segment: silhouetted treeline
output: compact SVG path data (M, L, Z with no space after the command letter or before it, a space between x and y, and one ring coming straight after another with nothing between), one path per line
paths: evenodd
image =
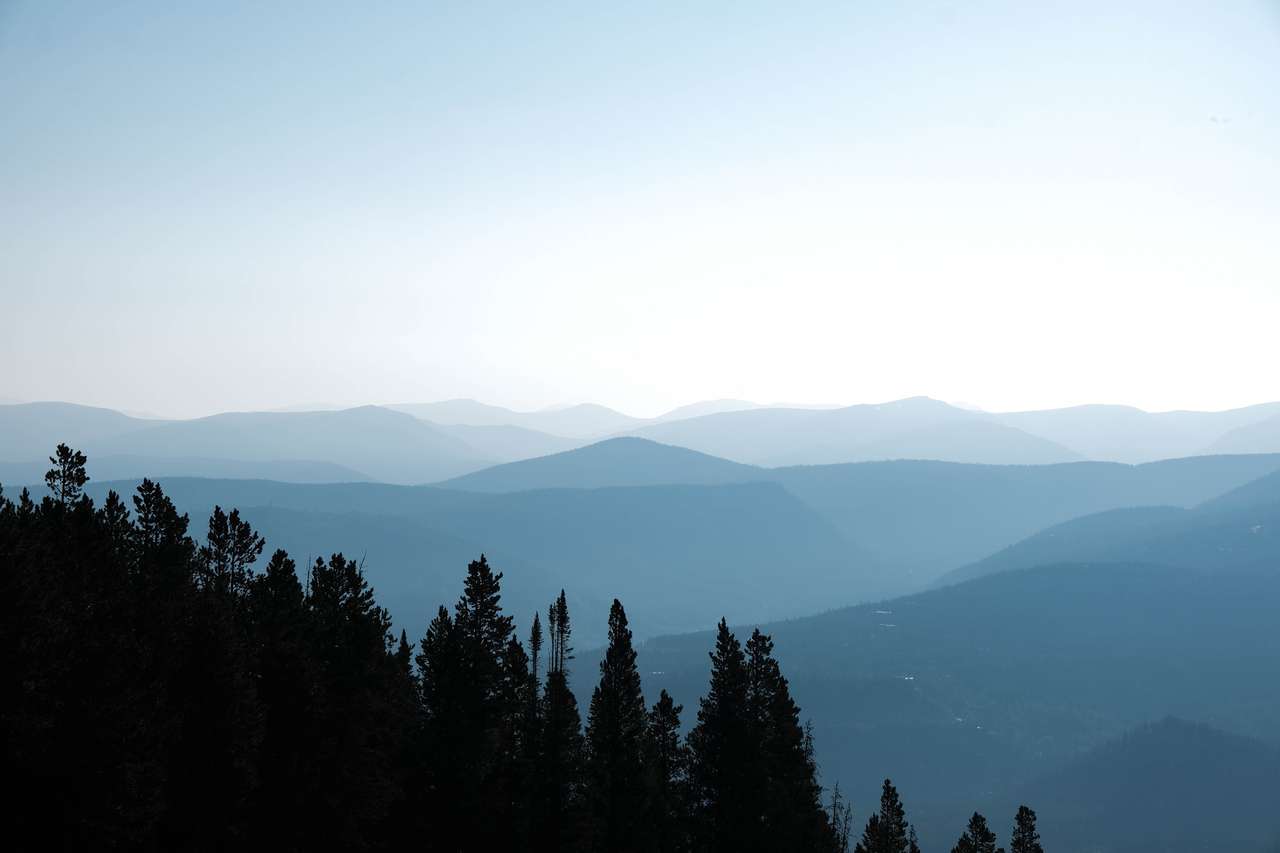
M710 684L687 738L681 738L681 708L664 691L651 707L645 704L625 610L615 599L608 618L608 644L584 722L570 685L573 651L570 613L562 590L522 643L501 605L501 576L482 557L468 565L461 595L452 610L442 606L417 643L394 635L358 564L338 554L299 570L286 553L277 551L257 570L265 542L237 513L215 508L202 545L157 483L143 481L129 506L113 491L99 507L84 495L85 458L60 444L42 501L0 499L0 717L7 782L5 838L17 849L270 850L760 851L847 851L852 813L837 791L824 809L809 735L767 637L757 630L743 646L721 621L713 653ZM884 798L856 849L869 853L918 851L897 795L886 779ZM989 850L971 822L964 850Z

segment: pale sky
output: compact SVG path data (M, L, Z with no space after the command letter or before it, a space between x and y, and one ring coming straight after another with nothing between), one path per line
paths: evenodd
M1001 411L1107 401L1152 409L1229 407L1280 398L1280 1L1159 2L497 3L0 3L0 399L58 399L180 416L317 401L351 404L471 397L523 408L592 400L643 416L706 397L853 404L924 394Z

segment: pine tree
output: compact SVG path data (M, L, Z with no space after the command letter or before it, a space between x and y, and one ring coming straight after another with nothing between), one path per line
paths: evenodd
M55 466L45 474L45 482L55 502L63 506L67 506L80 500L83 494L83 489L89 478L86 472L87 459L82 452L73 450L61 442L56 449L55 456L49 457L49 462Z
M755 849L759 839L756 831L760 821L760 775L758 768L759 743L754 742L748 722L748 682L745 657L741 645L722 619L718 626L708 693L701 699L696 724L689 735L696 849L714 853Z
M1003 853L1002 848L996 848L996 835L988 827L986 819L979 813L975 812L972 816L966 830L952 849L952 853Z
M1015 820L1015 827L1011 838L1010 853L1043 853L1043 849L1040 843L1040 837L1036 827L1036 812L1023 804L1018 810Z
M649 712L643 746L643 776L645 784L640 849L654 853L668 853L687 850L689 829L688 751L680 739L680 715L683 708L675 703L664 688Z
M241 520L238 509L233 509L229 516L219 506L215 506L208 523L207 544L199 550L201 559L199 581L202 587L223 594L241 595L247 592L250 578L250 568L264 549L265 541L247 522Z
M772 638L756 629L746 645L748 684L748 721L752 739L760 753L759 780L756 789L763 821L757 829L772 850L809 850L826 848L831 843L831 831L821 799L821 789L817 781L811 734L800 722L800 710L790 695L788 685L773 654Z
M622 851L635 849L643 797L642 758L646 720L646 711L632 638L624 609L616 598L612 604L608 621L608 645L600 666L600 679L590 701L586 734L586 786L589 793L592 823L592 848L604 851Z
M535 813L534 841L536 851L555 851L573 849L581 837L581 773L584 747L578 705L568 683L567 661L571 658L569 615L564 590L550 607L548 619L550 644L547 679L541 702L541 730L539 734L537 775L539 783L539 795Z
M910 846L910 828L905 818L905 812L896 789L889 779L884 779L878 815L873 815L864 833L863 840L855 849L860 853L908 853Z

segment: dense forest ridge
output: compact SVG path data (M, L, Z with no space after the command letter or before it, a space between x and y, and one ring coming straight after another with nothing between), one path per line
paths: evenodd
M403 630L397 640L358 563L338 554L315 562L300 581L293 559L278 549L260 574L253 568L266 543L236 511L213 510L204 546L188 536L189 520L150 479L138 488L131 513L115 491L98 508L86 494L85 456L60 444L45 481L50 494L35 504L25 489L15 502L0 494L0 636L9 701L0 712L11 779L16 782L10 833L18 849L95 846L173 849L391 849L408 843L440 850L848 850L853 813L836 786L824 807L809 733L773 654L771 639L756 629L744 646L721 620L711 655L711 680L688 736L680 738L680 708L665 692L647 709L624 608L614 599L608 619L608 642L584 727L569 682L571 623L563 590L547 610L546 634L536 614L525 647L500 604L502 576L482 557L471 562L454 612L442 606L414 650ZM885 779L882 798L854 849L873 853L919 850L895 787ZM994 853L996 836L976 812L952 851ZM1034 812L1024 807L1017 814L1009 851L1040 851Z

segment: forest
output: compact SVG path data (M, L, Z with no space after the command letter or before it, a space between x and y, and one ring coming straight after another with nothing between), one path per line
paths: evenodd
M5 764L12 786L6 805L10 849L295 850L766 851L910 852L920 849L899 794L888 779L859 836L853 832L854 809L836 786L824 793L810 729L790 692L768 636L755 629L743 644L721 619L710 654L710 680L691 718L665 691L647 707L625 610L616 598L608 614L607 641L585 716L571 689L572 621L563 590L531 622L523 640L501 603L501 574L481 555L469 563L454 609L442 605L416 642L393 633L391 615L378 603L359 562L335 553L303 567L278 549L259 567L267 543L237 511L214 508L202 543L158 483L144 479L129 505L113 490L99 506L85 492L87 458L59 444L39 503L24 489L15 501L0 493L0 675L7 700L0 709ZM954 853L995 853L998 835L976 812L953 846ZM1034 812L1023 805L1012 822L1010 853L1041 851Z

